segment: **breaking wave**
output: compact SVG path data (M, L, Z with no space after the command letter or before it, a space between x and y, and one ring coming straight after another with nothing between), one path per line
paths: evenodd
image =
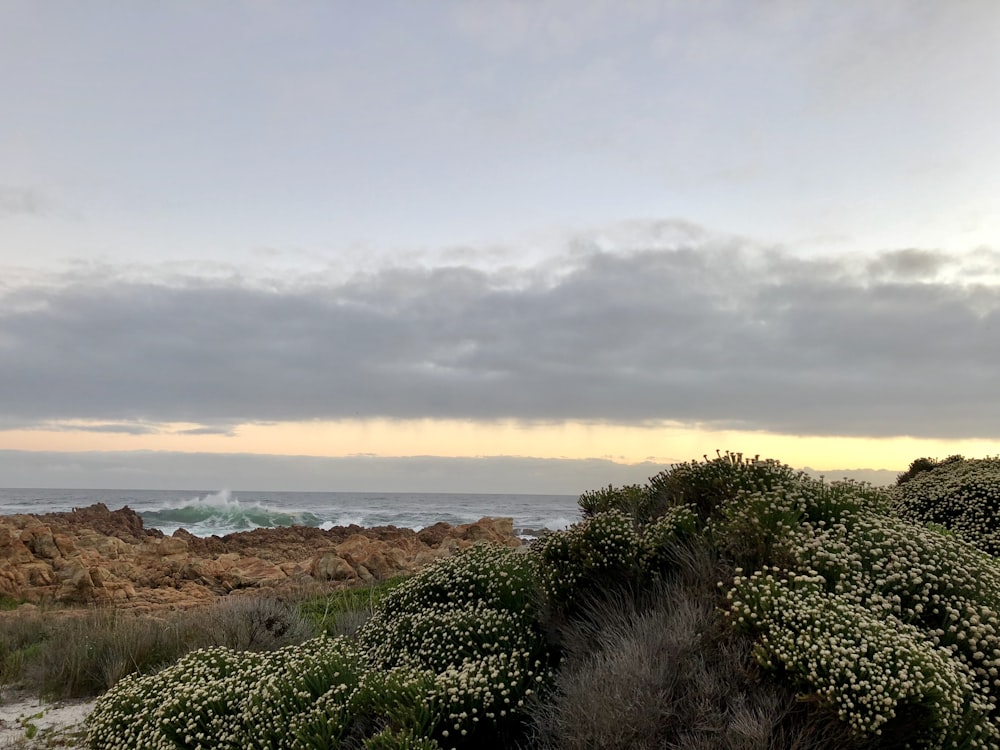
M319 527L324 523L324 519L310 512L275 508L256 502L242 502L228 490L205 495L155 509L144 509L139 512L146 527L158 529L169 535L180 527L197 536L221 535L258 528L285 527L295 525Z

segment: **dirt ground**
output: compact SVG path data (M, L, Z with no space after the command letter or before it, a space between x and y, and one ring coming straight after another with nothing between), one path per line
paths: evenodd
M5 690L0 695L0 750L32 750L38 748L61 748L65 750L83 750L83 722L93 706L94 701L61 701L49 703L22 692Z

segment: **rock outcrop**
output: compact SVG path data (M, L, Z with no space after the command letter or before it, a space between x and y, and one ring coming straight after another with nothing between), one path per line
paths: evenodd
M419 532L395 527L337 527L329 530L307 527L260 529L219 537L199 538L182 529L167 537L157 530L145 528L139 515L127 507L112 512L103 503L65 513L0 517L0 594L19 601L110 604L142 610L191 607L235 591L295 588L305 590L343 587L413 572L432 561L481 541L518 547L510 518L485 518L475 523L453 526L441 522Z

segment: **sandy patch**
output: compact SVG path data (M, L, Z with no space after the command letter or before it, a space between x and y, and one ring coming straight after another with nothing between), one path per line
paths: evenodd
M4 691L0 696L0 749L64 748L69 749L84 748L82 723L94 705L94 700L74 700L51 702L41 701L37 697L16 691Z

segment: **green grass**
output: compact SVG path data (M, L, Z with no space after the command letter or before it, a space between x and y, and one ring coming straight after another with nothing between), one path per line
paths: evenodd
M369 585L344 589L325 595L307 598L299 604L299 610L305 620L311 623L316 632L333 636L340 635L352 635L365 622L369 619L385 596L407 580L408 576L398 576Z

